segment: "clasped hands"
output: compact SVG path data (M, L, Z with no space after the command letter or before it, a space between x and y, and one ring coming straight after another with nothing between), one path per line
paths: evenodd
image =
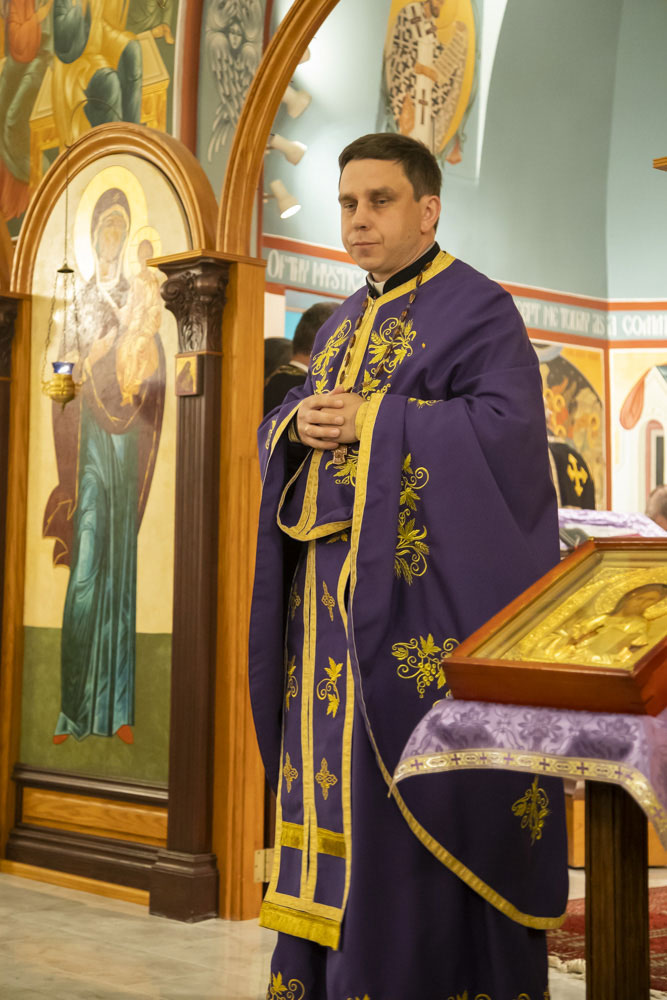
M355 428L356 413L363 402L362 397L355 393L346 392L342 386L336 386L332 392L312 395L302 401L297 411L296 426L299 438L304 445L319 450L333 450L341 444L349 444L358 440Z

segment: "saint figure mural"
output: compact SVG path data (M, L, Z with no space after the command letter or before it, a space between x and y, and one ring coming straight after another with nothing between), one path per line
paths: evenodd
M141 44L126 28L128 0L54 0L54 51L52 99L54 116L61 145L69 144L90 128L105 122L121 121L140 123L143 69Z
M79 303L79 344L60 343L60 357L65 360L78 350L75 378L81 385L75 400L63 408L54 403L53 424L59 482L47 501L43 527L44 535L55 539L53 563L70 567L62 624L61 663L61 706L53 742L60 743L73 735L78 741L92 734L133 742L135 675L137 537L150 490L159 444L165 396L165 357L159 333L161 310L158 279L146 266L147 259L159 252L159 236L151 227L142 225L142 190L134 178L134 198L119 186L105 186L105 175L121 181L131 172L111 167L97 175L84 194L77 215L77 257L87 236L92 255ZM128 281L124 264L128 249L135 266L136 275ZM136 200L140 225L132 218ZM83 222L90 220L88 234L81 231Z
M407 3L402 0L394 0L391 7L384 56L383 79L383 110L379 126L420 140L435 154L454 164L462 159L463 128L472 100L475 69L475 24L471 0L419 0Z
M0 75L0 213L7 221L20 216L26 209L32 193L30 182L30 116L47 69L52 59L52 0L10 0L2 5L5 41L4 61Z

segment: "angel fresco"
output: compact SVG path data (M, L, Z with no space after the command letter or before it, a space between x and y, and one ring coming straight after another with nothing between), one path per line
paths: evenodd
M263 10L261 0L212 0L207 12L206 31L206 50L210 68L215 79L219 102L214 118L208 152L209 161L226 145L237 124L246 94L261 59L263 22Z
M31 196L30 177L30 115L52 57L53 43L51 14L54 0L6 0L1 7L5 31L5 57L0 80L0 213L7 221L19 217L26 209Z
M127 169L109 167L90 183L78 208L79 250L87 237L91 265L80 295L80 339L75 376L82 386L74 401L63 408L54 403L53 428L59 481L45 505L43 535L55 539L53 563L70 567L62 624L61 643L61 707L53 739L58 745L72 735L79 741L92 734L133 742L135 679L137 537L149 494L159 446L165 395L165 359L160 334L159 280L147 270L146 261L160 251L158 233L145 223L145 200L140 186ZM137 273L128 281L125 261L132 258ZM72 351L72 343L59 346L63 360Z
M451 164L459 163L462 157L463 126L471 105L476 57L475 21L471 0L419 0L407 3L402 0L393 0L384 54L383 85L386 120L379 123L422 141L438 156L442 156Z

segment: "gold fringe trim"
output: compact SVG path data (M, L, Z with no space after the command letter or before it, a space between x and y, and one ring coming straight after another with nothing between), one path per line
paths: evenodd
M262 905L260 912L259 921L260 926L296 936L333 949L338 950L340 938L340 923L326 918L307 914L271 903L265 901Z
M458 770L497 769L534 774L543 774L563 778L594 780L615 784L625 789L643 810L654 827L663 847L667 847L667 813L660 803L646 776L634 767L621 763L592 758L580 758L540 752L492 748L472 750L447 751L409 757L400 763L394 772L394 784L416 774L440 773Z

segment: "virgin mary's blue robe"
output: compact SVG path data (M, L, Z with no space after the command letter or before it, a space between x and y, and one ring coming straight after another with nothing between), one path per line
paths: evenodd
M434 701L449 694L440 659L558 561L556 503L550 479L539 364L511 298L500 287L450 255L440 252L428 269L404 324L398 320L417 284L414 277L365 305L364 288L345 302L318 333L307 382L266 419L260 430L263 484L250 646L250 685L259 744L278 800L274 866L259 922L280 931L267 997L313 1000L541 1000L548 995L545 930L562 923L567 897L565 830L561 782L539 777L541 808L524 825L513 807L527 795L525 775L484 771L415 778L405 791L392 786L390 777L412 728ZM364 397L359 441L338 466L330 453L303 449L297 471L288 429L302 397L334 388L348 348L352 352L343 385ZM364 316L351 348L351 333L361 312Z

